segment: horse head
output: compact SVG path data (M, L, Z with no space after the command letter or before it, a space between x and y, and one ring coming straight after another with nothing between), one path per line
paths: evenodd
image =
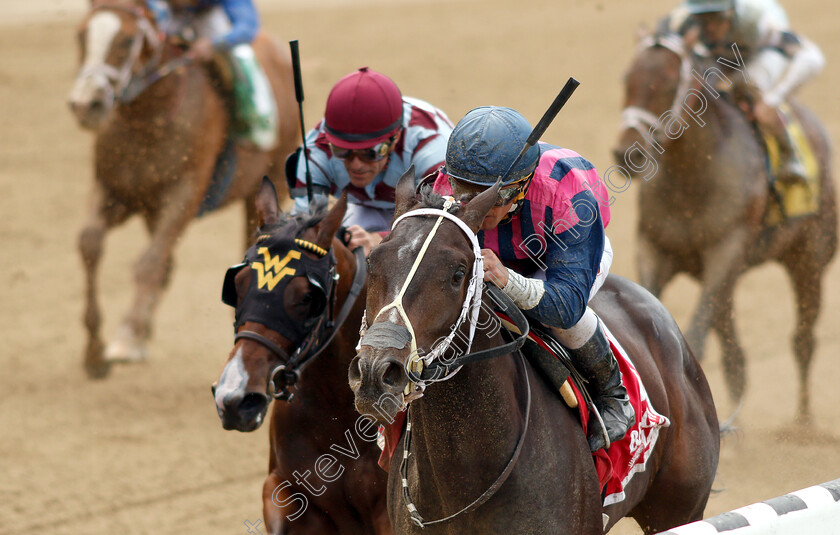
M687 125L683 105L690 96L695 81L691 75L692 59L690 51L693 47L696 39L693 35L684 38L674 34L659 34L641 38L638 43L638 52L624 78L625 91L621 130L617 144L613 150L614 159L633 176L643 175L648 179L652 177L651 169L656 169L654 159L663 153L670 142L679 137Z
M126 91L134 78L143 74L159 61L164 43L153 18L144 2L111 0L92 3L91 8L78 29L81 64L69 96L69 105L80 126L87 129L96 130L104 124L117 104L125 99Z
M342 197L327 214L310 217L280 214L275 187L265 178L256 200L259 223L256 242L246 253L243 263L231 267L226 275L222 295L223 302L235 307L235 342L219 379L212 389L218 413L225 428L252 431L260 426L272 397L289 401L293 396L291 391L300 376L300 368L323 349L332 338L330 333L339 327L346 313L338 321L332 313L349 299L346 287L353 278L353 254L334 238L346 210L346 197ZM343 283L342 290L336 292L337 279Z
M444 204L444 199L429 190L424 190L419 203L414 188L414 171L412 167L400 180L396 192L396 210L392 232L368 256L369 282L365 314L367 326L363 325L363 334L349 370L349 380L357 410L382 422L391 421L404 404L422 395L424 384L416 375L434 358L444 359L443 354L453 348L453 336L466 343L468 353L476 323L483 281L483 266L475 235L497 197L498 185L480 194L467 204L457 202Z

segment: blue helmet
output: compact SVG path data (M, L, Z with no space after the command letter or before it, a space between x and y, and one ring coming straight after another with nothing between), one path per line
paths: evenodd
M467 113L457 124L449 137L445 159L445 172L454 179L471 184L488 187L497 181L514 161L524 146L532 130L531 126L521 114L510 108L489 106L476 108ZM523 156L505 180L504 185L516 182L530 175L536 167L540 156L540 148L535 143Z

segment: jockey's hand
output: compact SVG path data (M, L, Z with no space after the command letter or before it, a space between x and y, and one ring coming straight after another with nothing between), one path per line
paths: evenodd
M212 40L206 37L200 37L193 43L187 53L187 56L195 60L202 61L207 61L211 60L215 51Z
M493 251L489 249L482 249L481 252L484 259L484 281L488 281L493 283L500 289L504 287L508 281L508 270L501 262Z
M771 126L775 125L779 122L778 113L775 107L770 106L762 100L759 99L754 103L752 111L759 124Z
M369 256L370 250L381 242L383 238L378 232L370 233L365 230L359 225L352 225L345 230L350 234L349 247L352 250L358 247L362 247L366 256Z

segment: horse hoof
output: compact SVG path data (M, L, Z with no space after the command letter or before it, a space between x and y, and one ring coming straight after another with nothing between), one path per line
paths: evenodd
M101 379L107 377L110 372L111 367L111 363L103 359L101 343L90 344L92 345L88 349L84 363L84 368L87 375L90 379Z
M115 340L109 343L105 351L104 360L109 363L134 363L146 361L147 356L147 351L145 345L141 342L127 329L121 329Z

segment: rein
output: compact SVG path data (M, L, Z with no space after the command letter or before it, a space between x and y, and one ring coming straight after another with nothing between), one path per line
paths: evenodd
M333 276L330 291L330 305L325 308L316 326L291 356L280 346L259 333L247 330L239 331L234 338L234 344L240 339L256 341L280 357L282 363L274 367L269 374L266 393L275 399L291 401L295 395L290 390L298 381L303 370L329 346L349 315L365 284L367 273L367 267L363 250L360 246L354 250L356 272L346 299L334 321L326 319L332 312L336 288L339 277L338 273ZM330 334L325 341L319 343L318 338L326 329L331 329Z
M504 469L492 484L474 501L460 510L444 518L428 521L424 520L411 499L408 486L408 462L411 433L411 405L408 406L406 418L406 428L404 441L403 456L400 466L400 471L402 483L403 497L411 519L420 528L449 521L464 513L473 511L489 500L508 479L521 453L529 426L532 396L528 374L523 355L519 352L517 362L521 363L522 372L527 393L524 424L515 449Z

